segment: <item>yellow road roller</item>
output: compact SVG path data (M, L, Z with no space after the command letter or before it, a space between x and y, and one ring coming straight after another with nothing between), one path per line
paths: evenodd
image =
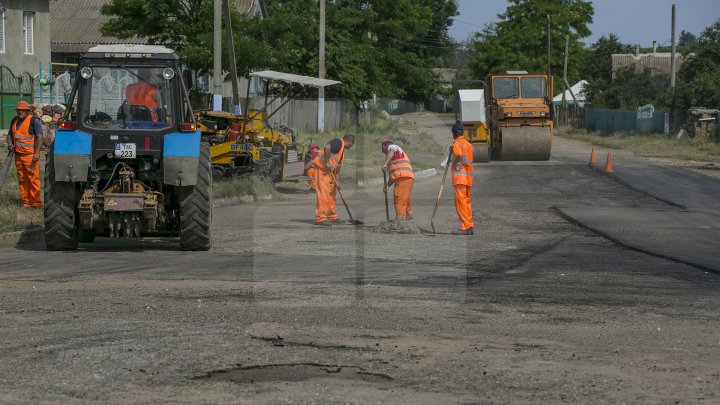
M491 159L505 161L550 160L553 130L552 109L552 97L553 81L552 77L544 74L529 74L525 71L509 71L504 74L489 75L485 81L484 91L489 137L489 154Z

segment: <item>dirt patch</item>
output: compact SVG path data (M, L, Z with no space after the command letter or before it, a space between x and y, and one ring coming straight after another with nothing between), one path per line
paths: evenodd
M393 221L385 221L374 227L370 228L372 232L388 234L420 234L421 232L420 228L412 221L398 220Z

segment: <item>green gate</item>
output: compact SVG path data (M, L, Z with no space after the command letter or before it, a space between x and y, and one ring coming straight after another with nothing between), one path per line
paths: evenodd
M19 76L14 75L8 67L0 65L0 129L8 129L12 118L16 116L15 107L18 101L22 98L32 103L33 97L33 78L27 71Z

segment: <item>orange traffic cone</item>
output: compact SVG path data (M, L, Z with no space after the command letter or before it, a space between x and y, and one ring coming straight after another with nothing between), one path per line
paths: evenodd
M612 158L610 153L608 153L608 154L604 170L605 173L614 173L614 172L612 164Z
M596 158L594 150L594 148L592 148L589 162L588 163L589 166L593 166L593 165L597 164Z

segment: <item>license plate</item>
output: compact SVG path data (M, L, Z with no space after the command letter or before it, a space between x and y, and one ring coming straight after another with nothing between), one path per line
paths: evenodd
M127 158L129 159L136 158L136 143L116 143L115 145L114 156L117 158Z

